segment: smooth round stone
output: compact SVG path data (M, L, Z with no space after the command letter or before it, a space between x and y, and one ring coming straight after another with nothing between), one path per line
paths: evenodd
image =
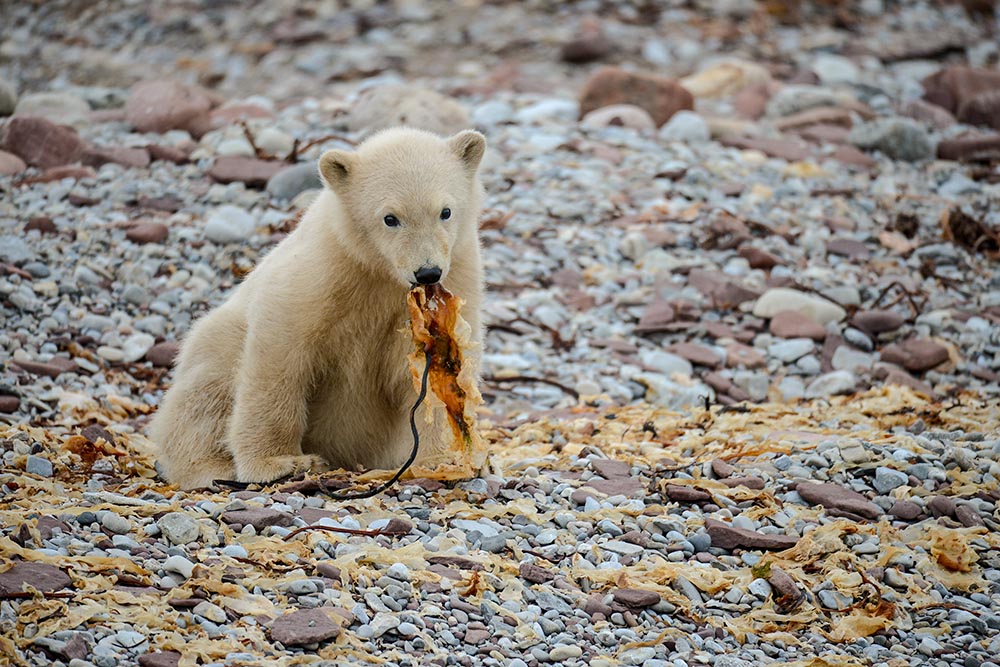
M387 569L386 574L392 578L401 581L410 581L411 574L409 569L404 563L394 563Z
M282 158L291 152L294 142L294 138L287 133L277 128L271 127L267 127L260 131L255 137L255 141L258 147L271 154Z
M181 512L172 512L165 515L158 520L157 524L160 529L161 533L171 544L178 545L186 544L197 540L200 534L200 526L196 521L185 513Z
M135 362L142 359L155 343L155 339L152 335L145 333L136 333L127 338L122 346L122 355L124 360L128 362Z
M578 658L583 654L582 647L570 645L559 645L552 648L548 653L549 661L558 662Z
M120 534L124 534L130 532L132 528L132 524L130 520L118 514L109 511L101 518L101 525L105 528L113 533Z
M253 233L256 225L256 218L247 211L239 207L231 205L224 205L217 208L209 217L205 225L204 232L206 238L216 243L225 244L247 240Z
M230 557L239 558L248 558L248 551L242 545L226 545L221 551L222 554Z
M711 135L709 127L705 120L698 114L692 111L682 110L675 113L666 124L659 129L658 135L661 140L670 142L675 141L687 143L704 143L710 140Z
M280 171L269 179L266 189L269 194L276 199L283 200L293 200L301 193L310 190L317 190L322 188L323 184L315 164L311 162L289 167Z
M766 599L771 593L772 588L770 584L766 579L756 578L748 585L748 591L759 598Z
M167 558L162 565L165 571L177 574L186 579L190 578L194 569L194 564L186 558L175 555Z
M98 347L97 352L98 356L112 363L119 363L125 360L126 356L124 351L118 348L103 345Z

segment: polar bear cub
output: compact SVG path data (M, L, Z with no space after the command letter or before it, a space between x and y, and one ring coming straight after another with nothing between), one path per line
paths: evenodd
M320 157L319 170L326 187L306 212L298 227L271 252L225 302L197 322L183 340L173 383L149 429L167 478L185 488L205 487L217 478L261 483L304 471L331 468L390 468L401 464L412 445L407 414L416 397L406 357L413 344L407 330L407 291L415 284L441 283L464 301L463 316L473 329L473 341L481 341L480 311L484 289L477 225L484 195L477 171L487 145L480 133L466 130L446 139L421 130L395 128L373 135L353 151L329 150Z

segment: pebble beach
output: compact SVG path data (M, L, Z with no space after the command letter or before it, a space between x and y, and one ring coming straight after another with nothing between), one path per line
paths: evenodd
M1000 644L1000 71L993 3L793 2L250 2L121 3L12 3L0 14L0 663L75 667L340 664L504 666L877 665L996 667ZM178 344L194 320L218 304L294 226L321 186L315 162L325 149L354 147L373 131L399 123L447 134L472 126L489 141L481 172L487 196L480 228L487 285L480 430L490 454L480 478L457 482L411 477L374 499L335 502L325 491L383 478L346 472L265 486L180 491L160 478L146 427L169 384Z

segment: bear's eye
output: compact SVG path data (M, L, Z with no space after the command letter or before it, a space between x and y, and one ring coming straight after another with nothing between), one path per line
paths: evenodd
M389 227L397 227L401 224L399 220L395 215L390 214L383 217L384 224Z
M451 216L451 212L450 208L445 208L441 211L440 215L440 219L443 220L448 220Z

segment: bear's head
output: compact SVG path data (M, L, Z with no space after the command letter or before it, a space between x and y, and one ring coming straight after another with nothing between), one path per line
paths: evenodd
M476 242L482 191L477 171L486 148L485 138L477 131L465 130L445 139L428 132L406 128L394 128L375 134L359 145L355 151L329 150L320 157L319 168L322 179L337 196L346 214L338 223L337 234L349 252L371 270L396 280L407 288L415 284L433 284L446 278L453 261L453 251L469 242Z

